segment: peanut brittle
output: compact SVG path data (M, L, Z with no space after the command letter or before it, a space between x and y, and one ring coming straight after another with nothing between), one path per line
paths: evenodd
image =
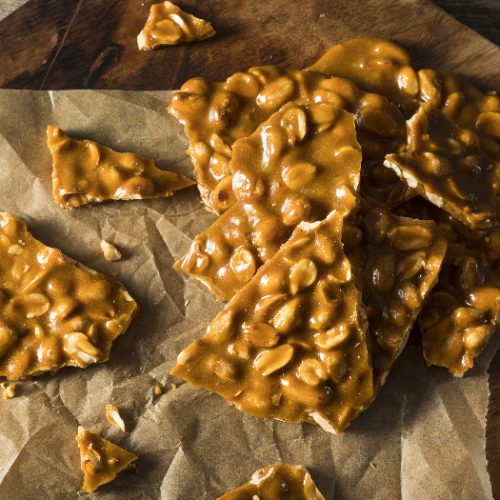
M249 482L221 496L216 500L324 500L323 496L318 490L306 468L302 466L285 464L270 465L256 471Z
M205 335L181 352L171 374L219 394L243 411L261 417L273 417L283 421L316 423L329 432L338 433L345 429L355 416L367 406L373 397L372 367L365 332L365 323L360 302L360 294L353 280L350 263L344 254L341 241L343 218L339 212L334 212L323 222L299 225L291 237L270 260L263 265L249 283L242 288L210 324Z
M461 376L473 366L474 360L483 350L487 342L500 323L500 278L498 273L485 258L484 254L463 243L450 243L438 284L431 294L419 320L425 359L429 365L436 365L448 368L449 372L456 376Z
M500 155L500 98L494 94L486 94L452 73L438 71L431 69L423 69L418 72L419 86L419 98L423 106L427 109L433 108L441 110L445 116L458 126L467 129L477 136L480 147L489 155L498 160Z
M360 175L361 151L356 139L354 115L328 104L315 104L301 105L288 103L265 122L250 136L239 140L234 144L230 168L233 175L233 190L252 228L252 241L256 247L260 258L265 261L272 256L300 222L321 220L334 209L346 215L355 208Z
M470 130L459 127L439 110L422 107L408 122L408 145L401 152L387 155L384 165L397 173L399 177L432 203L442 208L471 228L487 228L498 224L495 197L499 195L500 185L500 163L489 156L479 147L477 138Z
M80 451L81 469L84 475L83 490L88 493L92 492L101 486L110 482L115 479L118 474L130 467L132 463L138 459L136 455L112 443L95 433L89 431L79 426L76 440Z
M195 184L193 181L179 174L163 170L155 166L153 161L142 158L133 153L121 153L87 140L82 141L70 138L60 128L48 125L48 146L52 155L53 165L52 181L54 198L57 204L63 207L75 208L86 204L111 200L126 200L155 198L172 196L173 192Z
M146 51L155 49L169 45L175 45L186 42L192 42L201 41L215 36L215 31L210 23L185 12L177 6L169 1L151 5L149 16L146 23L137 38L138 48Z
M425 221L396 216L381 208L371 208L363 215L363 245L361 249L363 261L360 278L364 305L367 311L371 344L375 384L376 388L382 385L395 360L404 348L412 327L429 293L436 283L446 249L446 240L439 233L437 225L432 221Z
M406 50L392 41L380 38L366 37L361 37L348 40L332 47L307 69L328 75L350 79L360 87L369 91L378 93L386 97L407 112L414 112L419 91L419 84L416 72L411 66L410 57Z
M266 66L252 68L244 73L236 73L221 83L213 83L199 77L186 82L172 98L168 111L184 125L189 142L189 150L202 199L208 208L218 213L224 212L234 201L231 185L229 163L232 153L232 144L238 139L251 135L257 127L287 102L307 103L311 102L331 104L356 114L357 127L361 130L360 141L366 157L381 159L404 139L404 118L396 107L381 96L360 91L351 81L340 78L330 78L318 73Z
M0 216L0 375L11 380L57 371L66 366L73 366L84 368L93 363L103 362L108 359L113 341L125 331L137 313L137 304L121 284L97 272L83 268L65 257L59 250L45 246L30 235L25 224L8 213L2 212Z

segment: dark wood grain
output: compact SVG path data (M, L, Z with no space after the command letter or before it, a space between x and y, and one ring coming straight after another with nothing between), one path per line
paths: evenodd
M484 89L500 89L500 49L464 26L426 0L284 0L264 1L246 0L178 1L180 5L195 14L213 21L217 32L217 37L204 43L175 47L150 53L142 53L137 50L135 38L146 18L151 0L32 0L0 23L0 86L7 88L50 89L85 88L154 89L174 89L192 76L203 75L212 79L223 79L232 72L257 64L278 64L300 67L306 66L331 45L347 38L367 34L392 38L409 48L417 66L429 65L453 70L467 77ZM446 9L472 27L479 28L493 41L500 41L500 2L496 0L436 0ZM495 498L500 499L500 352L490 367L490 386L492 391L487 430L487 454Z

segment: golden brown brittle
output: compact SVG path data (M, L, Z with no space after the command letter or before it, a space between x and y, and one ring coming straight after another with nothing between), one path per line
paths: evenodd
M108 359L112 343L119 335L123 334L138 311L137 304L122 285L106 276L73 263L58 250L45 246L30 235L25 224L7 212L1 212L0 220L0 375L12 380L57 371L66 366L73 366L84 368L93 363L103 362Z
M112 200L126 200L155 198L172 196L173 192L193 185L193 181L179 174L157 168L152 160L144 159L133 153L121 153L87 140L82 141L70 138L59 128L48 125L48 146L52 154L53 166L52 178L54 200L62 207L75 208L86 204Z

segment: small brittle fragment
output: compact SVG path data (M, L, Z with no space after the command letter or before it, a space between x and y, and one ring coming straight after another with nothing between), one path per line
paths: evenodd
M356 415L368 405L373 396L372 366L365 331L366 326L360 302L360 294L354 283L349 261L344 254L341 241L343 218L340 213L334 212L322 222L299 225L290 239L279 250L233 298L209 326L205 335L181 352L171 374L221 395L242 411L261 417L273 417L283 421L316 423L329 432L338 433L345 429ZM320 322L316 322L317 311L321 311Z
M136 455L116 445L96 434L82 427L79 427L76 439L80 451L81 469L84 475L83 490L88 493L95 491L97 488L114 480L117 475L130 467L132 463L138 459Z
M387 155L384 165L396 172L398 176L425 198L471 228L487 228L498 225L495 197L500 193L500 163L489 156L479 147L477 137L470 130L460 128L442 112L438 110L421 107L418 111L408 122L408 145L400 152Z
M53 196L57 204L66 208L75 208L90 203L97 203L112 200L131 200L156 198L172 196L173 192L193 185L193 181L179 174L161 169L155 166L152 160L144 159L133 153L121 153L88 140L78 140L68 137L60 128L48 125L48 146L52 155L53 167L52 178Z
M170 45L176 45L181 43L202 41L215 36L215 30L209 22L187 13L177 6L169 1L164 2L151 5L149 16L145 25L138 36L137 41L139 50L147 51Z
M228 492L216 500L275 500L279 499L308 500L324 500L323 496L317 488L314 482L305 467L297 465L281 464L270 465L256 471L252 476L251 480L237 488Z
M93 363L107 361L113 341L126 330L138 311L137 304L124 287L113 279L72 262L56 249L45 246L29 233L25 224L9 213L0 212L0 375L11 380L57 371L66 366L86 367Z

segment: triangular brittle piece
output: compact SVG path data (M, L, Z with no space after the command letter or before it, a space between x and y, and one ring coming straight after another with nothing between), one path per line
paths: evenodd
M307 470L303 466L284 464L277 464L265 467L256 471L249 482L219 497L218 500L324 500L323 496L317 488Z
M113 341L126 330L138 310L137 304L122 285L115 280L70 261L58 250L46 246L31 236L25 224L7 212L0 212L0 375L12 380L48 372L55 372L66 366L74 366L84 368L93 363L103 362L108 359Z
M88 140L78 140L68 137L60 128L48 125L48 146L52 154L53 166L52 178L54 199L60 206L74 208L85 204L113 200L127 200L157 198L171 196L174 191L193 185L193 181L179 174L163 170L155 166L153 161L142 158L133 153L121 153Z
M477 136L469 130L458 127L452 120L439 110L422 107L408 122L408 143L406 149L398 153L387 155L384 165L396 172L398 176L427 199L471 228L485 228L498 225L495 197L499 195L500 163L489 156L479 147Z
M189 144L189 150L201 196L207 207L218 213L225 212L234 201L231 184L229 164L232 154L232 145L237 140L248 136L254 132L258 126L289 101L300 103L322 103L336 106L355 114L359 136L364 158L381 160L404 139L404 119L397 107L381 96L360 91L351 81L341 78L331 78L315 72L266 66L251 68L245 72L234 73L224 82L211 82L202 78L195 78L187 82L173 95L168 111L184 125ZM394 176L396 183L401 182Z
M215 36L215 31L210 23L185 12L177 6L168 1L160 3L151 5L149 16L147 22L137 38L138 46L140 50L152 50L164 46L181 44L179 43L201 41Z
M337 210L345 215L351 212L356 206L356 195L360 180L361 150L356 138L354 115L328 104L315 104L301 105L289 103L275 113L250 136L239 140L234 144L230 167L233 177L233 191L248 219L252 232L252 240L258 249L259 257L265 262L290 235L294 227L303 221L312 222L323 219L331 210Z
M367 312L371 342L374 373L374 383L377 390L383 384L394 362L405 346L412 327L423 306L425 300L437 281L446 249L446 240L440 234L437 226L433 221L412 219L394 215L382 208L370 208L363 215L363 245L357 250L362 253L363 262L359 278L361 282L363 302Z
M83 490L89 493L94 491L101 486L112 481L121 472L130 467L131 464L139 458L136 455L112 443L95 433L89 431L79 426L76 440L80 451L81 469L84 475Z
M341 242L343 219L340 213L334 212L325 221L298 226L292 236L268 262L262 266L251 281L239 291L210 325L205 335L180 353L172 374L217 393L231 402L240 410L262 417L273 417L283 421L316 423L329 432L338 433L345 429L354 417L368 405L373 396L372 368L365 332L365 324L360 302L360 294L353 281L350 262L344 255Z

